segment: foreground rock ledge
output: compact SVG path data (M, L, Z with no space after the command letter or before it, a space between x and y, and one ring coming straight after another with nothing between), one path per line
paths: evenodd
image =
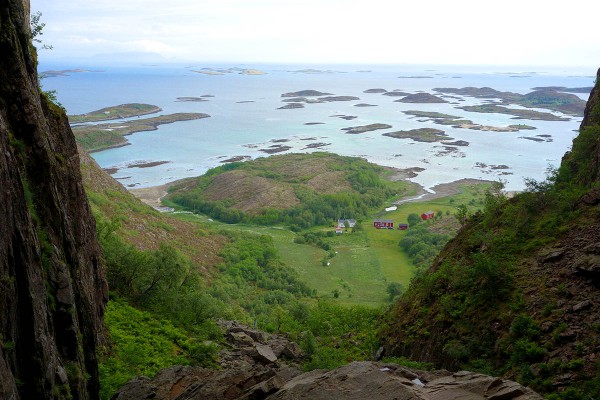
M381 400L385 399L414 400L542 400L541 396L515 382L466 371L454 373L443 371L428 372L411 370L397 365L372 362L355 362L331 371L316 370L306 373L284 366L273 366L255 365L243 368L220 370L177 366L160 371L153 379L138 377L126 384L113 398L117 400L138 399L169 399L186 400L213 399L218 400L249 399L308 399L315 400L358 399Z

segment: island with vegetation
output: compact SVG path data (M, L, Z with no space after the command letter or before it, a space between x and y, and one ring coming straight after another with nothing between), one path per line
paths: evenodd
M524 109L516 109L507 107L497 104L483 104L485 105L462 106L457 108L470 112L485 113L495 113L511 115L518 119L542 120L545 121L569 121L571 118L558 116L550 113Z
M345 131L346 134L360 134L376 130L387 129L393 128L392 127L392 126L387 124L379 123L373 123L375 124L371 124L362 126L357 126L351 127L341 128L341 130Z
M403 131L398 131L385 133L382 135L386 136L399 139L411 139L418 142L428 142L426 143L438 142L446 140L454 140L450 137L442 130L431 128L419 128Z
M427 93L416 93L414 94L410 94L406 96L401 99L395 100L395 102L410 103L447 103L447 101L437 96Z
M208 114L198 113L176 113L174 114L164 115L148 118L121 122L85 125L80 125L72 127L77 143L85 150L89 152L94 152L127 145L128 143L125 136L138 132L156 130L159 125L210 117Z
M316 90L308 89L306 90L302 90L295 92L289 92L281 94L281 97L310 97L327 96L334 95L331 93L321 92Z
M524 124L512 124L504 127L476 124L469 120L456 116L435 112L430 112L411 110L403 111L403 113L424 119L420 122L430 121L442 125L449 125L454 128L458 128L475 130L499 132L516 132L520 130L535 130L536 128L532 126Z
M74 115L70 115L68 116L70 124L95 122L136 117L156 113L163 110L159 107L154 105L139 103L130 103L112 106L89 112L84 114Z
M192 70L192 72L198 73L206 75L223 75L235 73L245 75L266 75L267 73L263 71L256 69L236 68L238 67L229 68L225 69L211 68L206 67L198 70Z
M551 89L543 89L534 91L524 95L518 93L508 92L503 92L487 87L480 88L472 87L464 88L436 88L432 90L442 93L468 96L485 99L500 99L502 104L514 104L528 108L540 108L563 113L568 115L580 117L583 116L586 102L579 97L573 94L566 93Z

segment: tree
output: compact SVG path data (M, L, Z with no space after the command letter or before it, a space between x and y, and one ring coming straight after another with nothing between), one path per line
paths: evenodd
M457 210L455 214L455 215L461 226L461 228L465 224L468 217L468 209L466 205L462 204L457 207Z
M422 219L421 218L418 214L414 213L408 214L407 221L411 227L421 222Z
M39 12L39 11L31 15L30 22L31 40L33 42L41 44L42 40L38 38L43 35L43 30L45 26L45 23L40 22L42 14L43 13ZM49 50L52 49L52 45L43 44L40 48Z
M402 284L397 282L393 282L389 283L386 289L386 293L387 292L389 297L389 301L393 301L396 297L401 295L404 291L404 288Z

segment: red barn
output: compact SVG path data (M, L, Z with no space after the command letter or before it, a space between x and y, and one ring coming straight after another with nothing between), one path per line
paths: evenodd
M409 229L409 225L407 224L406 224L400 223L402 224L398 224L398 230L407 230Z
M373 226L377 229L393 229L394 224L393 220L379 219L375 220L374 219Z
M432 219L436 216L435 215L434 211L426 211L425 213L421 214L422 221L423 220L427 220Z

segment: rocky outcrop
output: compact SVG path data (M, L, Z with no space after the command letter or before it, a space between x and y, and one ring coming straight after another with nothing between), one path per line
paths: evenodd
M304 353L300 347L294 342L289 340L286 336L278 334L271 334L255 329L250 328L234 321L221 321L220 325L224 331L224 336L227 346L221 353L221 366L224 368L246 368L254 364L271 365L280 365L280 361L284 361L289 364L295 365L304 359Z
M465 371L454 373L443 371L428 372L411 370L394 364L384 364L372 362L355 362L331 371L317 370L302 374L295 370L283 367L277 369L260 366L220 371L188 367L174 367L161 371L152 379L141 377L128 382L113 399L118 400L151 399L160 400L197 400L204 399L227 400L248 400L253 399L276 400L292 399L333 400L363 399L376 400L396 399L401 400L542 400L541 396L514 382Z
M227 347L221 353L221 370L177 366L162 370L153 378L138 377L130 381L113 396L113 400L153 399L158 400L198 400L202 399L231 400L319 399L328 400L356 399L451 400L457 399L468 400L492 399L499 400L537 400L543 398L530 390L514 382L470 372L426 371L411 370L397 365L371 362L355 362L331 371L315 370L304 374L294 365L305 358L299 346L283 335L271 334L231 321L220 321Z
M36 56L29 29L29 4L20 0L6 0L0 7L0 131L0 252L0 399L94 399L98 397L99 384L96 351L102 336L102 318L107 292L94 223L81 181L77 149L65 113L40 94L36 68Z

